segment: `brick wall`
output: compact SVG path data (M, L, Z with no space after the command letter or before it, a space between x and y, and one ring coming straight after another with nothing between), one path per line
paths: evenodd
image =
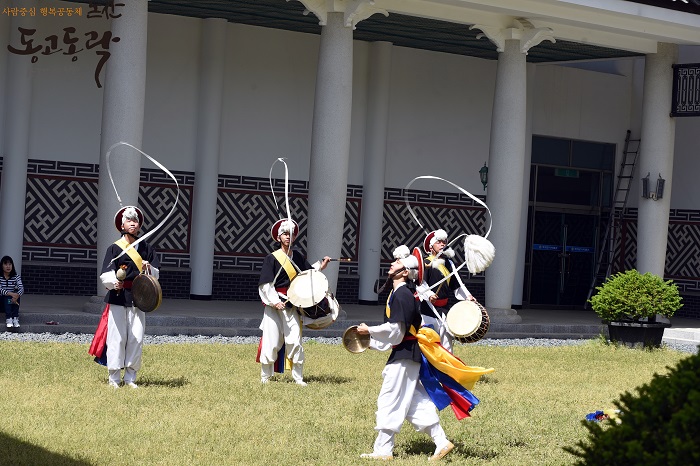
M696 294L685 294L681 293L683 307L673 316L677 317L697 319L700 319L700 295Z
M95 295L96 289L96 269L93 267L71 267L65 266L58 267L54 265L39 265L23 264L21 276L26 293L30 294L49 295L65 295L88 296Z

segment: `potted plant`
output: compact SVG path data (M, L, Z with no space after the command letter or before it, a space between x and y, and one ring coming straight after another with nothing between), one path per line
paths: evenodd
M670 323L656 322L656 316L661 315L667 318L671 317L682 305L677 286L671 280L665 281L661 278L648 272L641 274L634 269L611 275L601 286L597 287L597 293L589 299L592 308L608 327L610 340L622 342L629 346L659 347L661 343L664 328L670 327Z

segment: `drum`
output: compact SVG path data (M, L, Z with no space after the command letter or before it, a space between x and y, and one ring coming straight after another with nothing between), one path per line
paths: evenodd
M446 322L448 330L454 337L458 341L462 343L473 343L483 338L487 332L490 324L490 320L486 309L478 302L464 300L459 302L450 308L446 318Z
M162 301L162 292L160 284L155 276L144 274L139 274L133 281L131 289L134 305L145 312L151 312L157 309L160 305Z
M311 269L299 272L291 282L287 292L288 300L295 306L302 308L310 308L320 303L325 299L329 289L328 280L322 272Z
M313 306L310 308L302 308L304 326L313 330L320 330L328 327L337 320L341 308L338 302L335 298L332 293L328 293L327 297L322 300L318 305Z
M342 342L344 347L351 353L361 353L370 347L370 335L360 335L357 331L358 326L354 325L346 329L343 335Z

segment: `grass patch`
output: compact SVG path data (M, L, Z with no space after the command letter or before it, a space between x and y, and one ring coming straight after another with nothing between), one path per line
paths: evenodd
M256 345L198 344L145 345L138 391L125 387L115 391L107 385L107 369L92 362L85 345L56 343L0 342L3 358L0 368L0 411L0 464L129 465L316 465L365 464L358 454L371 451L374 438L376 399L381 383L381 371L389 353L370 352L354 355L337 346L306 342L305 389L291 382L290 373L264 386L259 381L259 364L254 363ZM546 348L518 347L458 346L455 353L468 364L496 368L496 372L482 378L473 391L482 400L470 419L457 422L449 408L441 412L442 425L457 449L446 458L445 463L480 465L571 465L575 458L561 449L587 437L581 422L587 413L613 407L612 402L621 394L649 381L654 373L662 373L688 355L668 349L649 351L633 350L592 341L580 346ZM397 439L394 464L424 464L434 448L429 438L406 424Z

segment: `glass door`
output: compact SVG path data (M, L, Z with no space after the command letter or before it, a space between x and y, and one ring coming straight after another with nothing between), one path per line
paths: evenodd
M532 247L531 252L531 272L530 305L562 306L573 308L583 307L593 275L596 231L598 218L596 215L576 213L564 211L535 210Z
M599 236L601 215L611 207L613 172L616 148L614 144L538 136L533 136L528 216L527 244L528 248L525 271L524 300L532 307L545 306L566 309L583 308L594 274L597 241Z

